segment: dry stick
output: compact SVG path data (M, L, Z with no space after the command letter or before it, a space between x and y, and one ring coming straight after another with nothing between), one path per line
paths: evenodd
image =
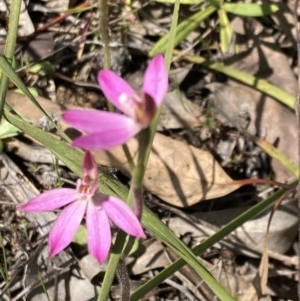
M297 97L295 103L295 111L297 119L298 131L298 165L300 169L300 28L298 20L298 10L300 9L300 5L299 0L297 0L295 4L295 9L294 13L296 32L297 55L298 65L298 86ZM299 218L298 233L298 259L300 264L300 179L299 177L298 184L298 214ZM300 265L299 263L298 278L298 300L300 300Z

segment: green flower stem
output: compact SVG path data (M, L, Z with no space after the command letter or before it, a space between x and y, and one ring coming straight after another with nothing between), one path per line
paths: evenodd
M127 201L130 206L134 207L135 213L140 221L142 215L143 201L143 180L145 173L150 152L151 152L152 142L151 136L149 127L139 132L138 139L139 150L138 157L138 161L136 166L133 172L132 181Z
M104 58L103 65L104 69L110 69L111 63L110 57L109 36L108 27L109 29L108 22L108 14L109 10L107 2L109 0L100 0L98 1L99 13L99 29L103 43L104 53ZM109 101L108 103L108 107L109 111L114 111L114 107Z
M15 47L17 38L18 30L19 18L22 0L12 0L10 8L10 13L8 27L8 32L5 45L4 54L4 55L10 64L11 64L14 56ZM3 113L4 104L5 104L6 95L8 87L9 79L6 74L2 71L1 73L0 86L0 120L1 120Z
M100 27L100 31L104 47L104 68L106 69L110 69L110 55L109 40L109 36L108 27L109 29L108 22L108 7L107 0L99 0L98 4L99 8L100 18L99 23Z
M120 260L124 244L125 244L126 238L127 235L121 230L119 230L117 235L116 242L112 247L107 267L107 271L105 274L97 301L107 301L109 292L115 276L115 272L111 271L116 271Z

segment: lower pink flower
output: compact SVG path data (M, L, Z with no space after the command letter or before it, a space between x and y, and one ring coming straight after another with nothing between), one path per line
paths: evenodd
M36 212L51 211L67 205L62 211L52 228L49 235L49 247L50 255L54 256L68 246L71 242L85 214L86 214L86 223L88 235L88 245L90 253L101 263L107 258L110 249L112 237L111 238L110 220L125 232L130 235L142 238L146 237L141 225L131 208L123 201L113 196L102 195L98 191L98 187L97 177L98 173L97 166L90 152L86 152L84 158L82 167L83 175L83 179L78 179L76 189L64 188L55 189L45 192L38 196L30 200L25 204L20 206L21 210L29 212Z

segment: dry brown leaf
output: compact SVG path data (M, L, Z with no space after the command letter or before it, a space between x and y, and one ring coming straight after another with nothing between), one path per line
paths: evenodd
M223 196L231 192L240 187L240 184L233 181L216 161L211 154L207 152L188 145L182 142L173 140L160 134L156 134L154 141L153 146L144 180L144 184L147 189L165 201L175 206L182 207L193 205L201 200L205 200ZM98 164L116 167L128 176L130 175L128 163L121 147L118 147L106 152L100 151L93 153ZM9 92L7 96L7 102L20 114L24 115L36 125L42 115L38 109L23 95ZM49 113L53 113L60 117L63 108L39 96L37 99L42 107ZM136 140L132 139L128 144L129 150L134 157L137 152L138 145ZM61 121L60 125L63 130L67 129L67 125Z

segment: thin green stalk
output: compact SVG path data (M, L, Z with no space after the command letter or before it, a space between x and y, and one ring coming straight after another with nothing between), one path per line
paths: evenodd
M165 58L167 70L171 69L170 68L171 63L173 54L173 51L175 43L176 33L176 29L177 27L179 14L180 2L179 0L176 0L175 3L172 17L172 21L170 30L170 34L168 46L165 53Z
M135 166L133 159L131 155L128 147L127 144L123 144L125 145L122 145L123 150L127 159L131 173L134 170Z
M107 271L105 274L97 301L107 301L109 292L115 276L115 272L110 272L112 271L116 271L120 260L121 258L121 254L126 240L126 236L127 236L123 231L119 230L117 235L116 242L119 242L113 245L110 254L109 261L107 267Z
M4 56L6 57L10 64L11 64L14 56L15 47L17 38L19 19L20 12L22 0L13 0L12 2L11 0L10 13L8 27L8 32L6 40L4 52ZM3 114L3 110L5 102L9 79L3 72L1 72L0 87L0 121L1 119Z
M99 0L98 4L99 8L100 20L100 31L104 47L104 68L106 69L110 69L111 62L110 61L110 57L109 38L109 34L108 30L109 26L108 21L108 11L109 11L108 7L107 0Z
M104 52L104 56L103 65L104 69L110 69L111 65L110 56L110 51L109 42L110 40L109 35L109 31L108 16L109 8L107 2L107 0L100 0L98 1L99 11L99 23L101 36L103 44ZM108 103L108 107L109 111L114 111L114 107L109 101Z

